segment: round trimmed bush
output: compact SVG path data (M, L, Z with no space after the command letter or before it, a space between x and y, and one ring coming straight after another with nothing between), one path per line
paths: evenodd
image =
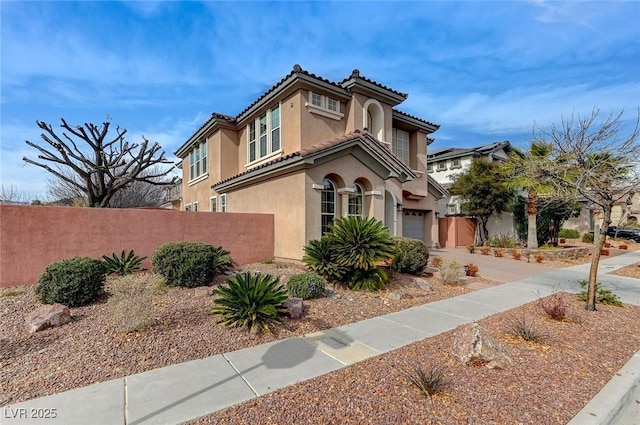
M578 230L561 228L558 233L558 237L561 238L572 239L576 239L580 238L580 233Z
M316 298L322 295L325 289L325 280L320 276L314 273L306 273L292 276L287 283L287 289L290 295L295 298L310 299Z
M592 231L591 233L587 233L583 234L582 238L582 242L589 243L594 243L594 234Z
M391 268L394 272L407 273L416 275L423 271L426 266L427 266L429 257L429 251L425 244L420 240L401 237L393 237L392 241L395 247L395 256Z
M87 257L74 257L49 264L39 278L35 292L37 300L46 304L60 303L70 307L82 306L96 300L102 292L106 281L104 263L99 260Z
M223 254L228 252L205 243L197 242L171 242L163 245L155 250L152 256L152 271L164 277L168 285L187 287L191 288L210 285L215 275L224 269L220 264Z

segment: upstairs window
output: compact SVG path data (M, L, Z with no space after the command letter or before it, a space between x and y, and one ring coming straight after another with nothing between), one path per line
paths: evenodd
M427 172L433 172L433 164L432 162L428 162L427 165Z
M339 120L344 116L340 111L340 102L336 99L315 92L309 91L309 100L306 105L309 111L316 114Z
M247 125L248 163L254 162L279 151L281 148L281 129L280 106L278 105L273 108L265 112Z
M217 197L211 197L210 200L210 211L213 212L217 212Z
M189 154L189 161L190 169L189 180L193 180L203 175L207 174L207 146L206 141L196 144Z
M437 163L437 170L442 171L447 169L446 162L447 161L441 161Z
M392 149L394 154L399 158L406 164L409 165L409 134L408 132L397 129L394 128L392 134Z

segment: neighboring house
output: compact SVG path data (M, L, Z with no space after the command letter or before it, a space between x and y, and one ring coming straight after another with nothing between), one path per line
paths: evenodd
M613 206L611 220L611 225L619 227L637 227L640 223L640 193L634 193L629 196L622 199ZM596 225L601 229L603 225L603 216L601 208L585 200L581 202L585 205L579 217L567 219L563 224L563 228L578 230L581 234L593 231Z
M164 188L164 198L162 204L159 206L162 208L176 210L181 210L182 190L182 179L178 179L175 185L168 186Z
M467 170L475 158L482 158L492 162L506 161L509 155L514 149L509 141L501 141L470 148L444 148L431 152L428 156L427 168L428 174L447 191L453 184L452 177ZM465 217L464 212L461 207L461 202L455 195L442 198L438 202L438 216L442 218L451 217ZM516 234L512 214L506 213L499 217L493 217L489 220L488 227L490 235L501 234ZM441 236L441 245L447 246L444 241L448 238Z
M435 216L438 199L448 193L426 174L428 135L439 129L438 125L395 109L408 95L361 76L357 69L341 82L333 82L310 73L295 65L292 71L235 117L214 113L177 151L183 171L182 209L195 211L269 213L275 216L275 257L299 259L303 256L303 248L309 241L320 237L336 217L355 215L380 219L389 228L391 235L419 238L432 247L437 241L437 223Z

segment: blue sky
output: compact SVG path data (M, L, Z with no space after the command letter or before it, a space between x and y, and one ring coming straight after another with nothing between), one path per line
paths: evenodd
M397 109L442 125L431 148L449 146L471 146L505 139L519 146L530 138L533 124L546 125L572 113L588 113L596 106L605 114L625 108L625 119L634 119L640 100L640 1L574 2L201 2L1 2L1 76L0 181L5 186L14 186L31 198L45 196L47 173L22 161L22 156L36 156L23 140L39 141L36 119L59 126L61 116L71 124L101 123L110 115L112 123L128 129L129 139L137 142L142 135L161 144L169 156L214 112L236 115L291 70L294 64L332 81L341 81L357 67L363 76L410 95Z

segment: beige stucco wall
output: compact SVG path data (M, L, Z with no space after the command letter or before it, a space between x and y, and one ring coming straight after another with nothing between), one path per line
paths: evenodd
M385 190L385 181L370 170L361 162L352 155L347 155L333 161L320 165L309 170L305 186L307 211L306 218L308 224L306 232L306 240L318 239L321 235L320 201L321 190L312 188L314 184L321 185L324 178L328 177L334 182L338 191L342 188L351 188L354 183L360 183L365 192L375 192L379 194L365 194L363 210L368 217L374 217L384 222L385 218L384 202ZM345 209L344 203L348 201L348 194L341 196L338 192L336 202L336 217L342 216ZM391 190L395 191L396 196L402 197L397 185L391 185Z
M228 212L239 212L266 213L274 215L274 230L275 234L274 255L280 258L300 259L303 254L303 247L305 243L305 183L304 171L301 171L264 181L257 185L233 191L227 192L227 206Z

